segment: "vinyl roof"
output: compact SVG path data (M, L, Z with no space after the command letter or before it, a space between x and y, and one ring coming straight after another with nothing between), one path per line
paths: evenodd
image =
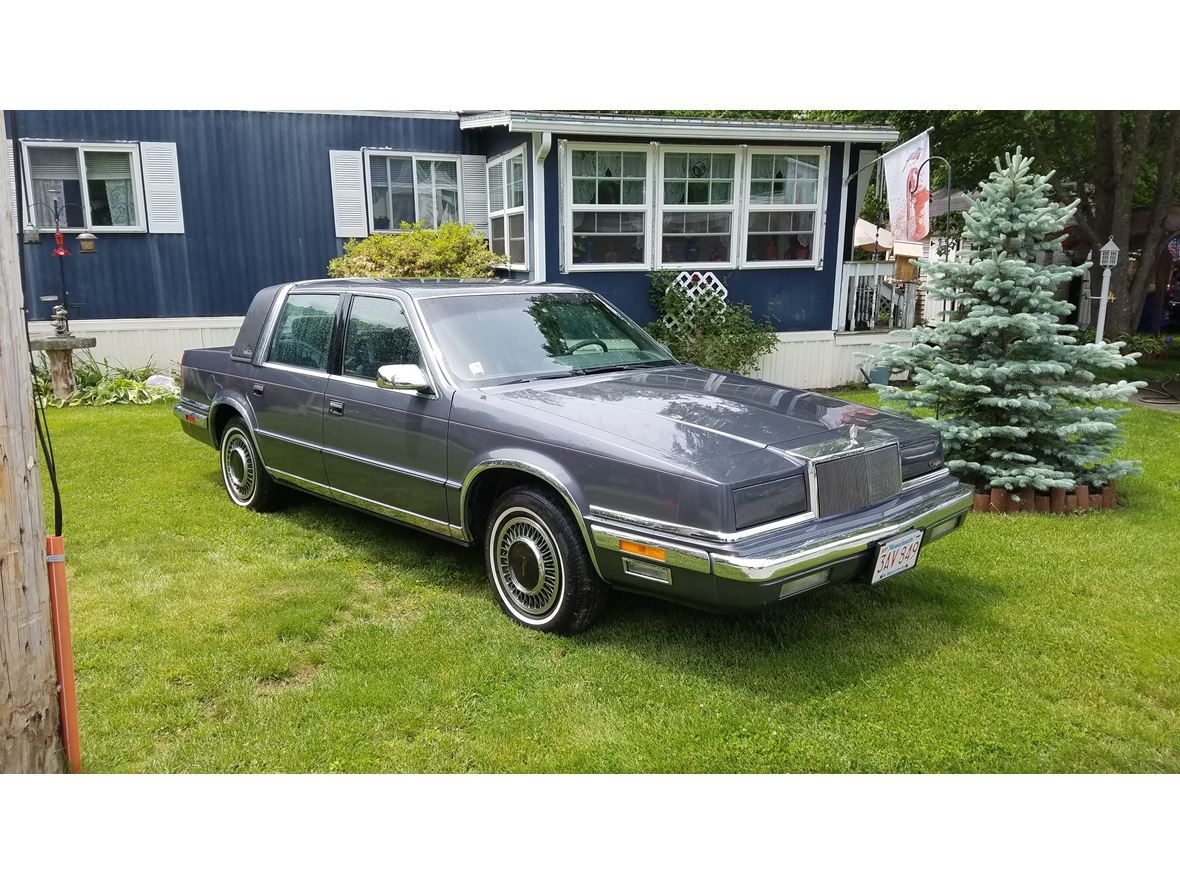
M504 126L510 131L608 136L613 135L644 137L680 137L702 139L737 139L802 142L853 141L887 143L898 140L899 132L888 126L868 124L841 124L791 120L739 120L662 116L594 114L553 111L524 111L501 110L461 114L460 129L470 129Z

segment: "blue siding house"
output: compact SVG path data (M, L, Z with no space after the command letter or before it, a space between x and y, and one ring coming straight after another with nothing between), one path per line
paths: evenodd
M712 271L725 280L731 295L773 321L783 345L763 363L762 374L781 382L821 387L851 379L854 354L873 344L870 336L842 334L844 264L849 261L859 194L847 177L899 135L889 127L517 111L478 112L21 111L5 111L14 190L20 193L22 271L30 316L45 322L53 305L41 298L62 292L51 211L55 199L70 255L64 261L73 328L99 338L98 352L131 364L174 362L184 347L230 343L254 291L277 282L320 277L348 239L396 229L403 219L433 225L452 219L475 225L508 261L501 272L514 278L576 284L601 293L641 323L651 319L648 275L655 270ZM86 230L99 237L95 254L80 255L75 237Z

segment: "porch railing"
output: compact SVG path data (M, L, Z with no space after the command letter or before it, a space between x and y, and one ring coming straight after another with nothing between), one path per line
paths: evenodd
M911 328L914 324L918 292L917 282L894 281L895 265L893 261L858 261L844 263L842 271L842 292L844 303L842 331L885 331L895 329Z

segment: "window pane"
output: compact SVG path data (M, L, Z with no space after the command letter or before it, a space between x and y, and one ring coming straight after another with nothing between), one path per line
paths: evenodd
M603 204L613 204L618 205L621 201L621 195L620 182L617 180L612 180L600 179L598 183L598 203Z
M709 186L708 182L694 181L687 182L687 202L690 204L707 204L709 201Z
M510 174L509 181L509 195L508 204L510 208L522 207L524 203L524 167L523 158L516 157L510 160L509 167Z
M503 216L491 219L490 230L490 250L497 255L502 255L506 254L505 236L505 224Z
M642 179L646 178L646 155L642 153L630 152L624 154L624 173L626 177L640 178Z
M596 175L596 152L590 151L574 150L572 153L573 158L572 171L574 176L593 177Z
M343 362L344 375L376 380L378 368L385 365L420 364L420 352L416 339L400 304L394 300L361 296L353 299L345 335Z
M747 250L747 261L765 261L807 260L811 259L811 235L787 234L752 234L748 237Z
M505 208L504 201L504 165L502 161L487 165L487 170L489 197L489 212L500 212Z
M84 227L80 176L76 149L69 148L44 148L30 147L28 151L29 161L29 175L32 184L33 202L43 204L34 208L34 216L41 227L54 228L54 221L51 210L55 200L59 208L60 223L64 227Z
M644 186L645 182L641 180L624 180L622 183L622 204L637 205L644 203Z
M509 216L509 237L512 239L524 239L524 217L523 212Z
M664 203L672 205L683 205L686 201L686 183L682 181L670 181L665 183L664 188Z
M458 207L458 190L438 190L437 195L436 218L439 225L450 222L457 222L459 218Z
M750 200L751 204L814 205L818 203L819 160L813 155L751 155Z
M710 199L710 203L716 205L725 205L732 202L732 185L728 182L714 182L711 186Z
M774 175L774 157L771 155L759 155L755 154L751 156L751 169L750 174L752 179L771 179Z
M726 262L730 260L731 248L731 214L727 212L668 212L663 215L663 237L661 247L662 261L666 263L685 263Z
M523 239L511 239L510 244L509 253L510 263L517 265L523 265L525 262L525 245Z
M132 178L130 154L124 152L84 151L87 174L87 188L91 212L91 224L97 226L134 226L139 223Z
M578 234L573 237L573 264L612 264L616 263L639 264L644 263L644 236L631 234L584 235Z
M665 155L665 159L664 172L665 178L676 179L683 179L687 177L687 154L679 153L670 153Z
M281 311L276 328L274 339L270 347L269 360L287 365L326 371L331 340L339 296L326 294L293 294L288 298Z
M597 185L595 179L574 179L573 184L573 202L577 204L593 204L597 202Z
M457 164L453 161L433 161L435 183L437 187L453 190L457 190L458 184L458 175Z
M600 178L618 178L622 177L622 155L620 152L608 151L598 151L597 168L597 173Z

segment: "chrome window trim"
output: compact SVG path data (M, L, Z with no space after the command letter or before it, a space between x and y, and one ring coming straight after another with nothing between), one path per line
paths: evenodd
M418 311L413 297L400 295L394 292L373 292L348 289L347 293L351 296L347 314L344 318L343 335L341 341L341 373L328 376L349 383L365 385L405 395L429 399L439 399L438 387L432 376L427 349L423 347L411 316L415 317L424 333L429 333L424 320ZM358 298L375 298L394 301L401 307L407 319L407 324L422 357L422 369L431 388L431 392L424 394L414 390L400 390L392 388L382 388L373 380L347 375L343 372L344 349L347 342L348 324L351 318L352 304ZM429 343L434 347L433 339L428 338Z
M324 378L330 377L326 371L314 370L296 366L268 361L264 361L261 365L262 368L291 372L309 377Z

